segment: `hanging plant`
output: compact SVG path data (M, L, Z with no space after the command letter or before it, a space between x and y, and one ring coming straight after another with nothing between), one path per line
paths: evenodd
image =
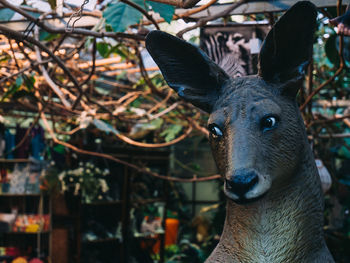
M82 201L84 203L89 203L103 200L106 196L106 194L109 190L108 185L104 177L110 173L108 169L101 170L98 166L97 168L93 163L89 162L84 163L80 162L78 168L64 171L58 175L59 184L59 188L62 193L70 193L76 195L81 195Z

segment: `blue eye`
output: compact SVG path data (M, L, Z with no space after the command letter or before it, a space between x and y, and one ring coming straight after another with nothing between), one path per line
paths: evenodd
M211 136L215 139L217 139L223 136L223 132L222 131L217 125L213 123L214 124L209 124L208 127L209 132L210 130Z
M267 131L272 129L276 127L278 123L278 118L274 116L268 116L263 118L262 118L260 122L261 129L264 131Z

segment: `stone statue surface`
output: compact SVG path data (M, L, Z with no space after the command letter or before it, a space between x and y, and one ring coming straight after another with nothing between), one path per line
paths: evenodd
M312 152L308 143L304 125L296 100L296 95L303 83L305 69L311 59L316 25L317 9L312 3L304 1L293 5L277 22L268 34L262 46L259 56L259 75L234 78L208 58L200 49L180 39L160 31L153 31L147 36L146 47L159 67L166 81L182 98L210 114L208 125L210 133L210 143L215 161L224 181L224 191L227 197L227 208L225 224L219 243L206 262L211 263L218 262L222 263L237 262L249 263L306 262L334 262L325 242L323 234L323 196L320 181Z

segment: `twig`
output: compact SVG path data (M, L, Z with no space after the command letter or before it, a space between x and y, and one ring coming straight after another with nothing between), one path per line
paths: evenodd
M169 91L166 97L166 98L159 102L149 110L148 109L147 115L149 115L153 112L155 111L163 105L169 100L173 93L173 90L171 89L169 89Z
M27 36L25 40L23 34L19 32L10 29L4 26L0 25L0 31L4 34L14 38L18 40L19 41L26 41L37 46L42 50L44 51L57 63L79 91L79 92L83 92L83 91L79 85L79 84L75 78L60 59L56 56L45 46L39 41L31 37Z
M44 110L46 106L46 104L42 107L41 111L40 109L36 118L35 118L33 122L30 126L26 131L23 137L19 143L14 147L4 154L6 155L11 154L9 153L13 152L21 146L26 140L34 126L37 124L41 116L41 114Z
M343 134L325 134L317 135L318 138L325 139L330 139L335 138L333 139L342 138L350 138L350 133L345 133Z
M320 85L315 89L312 92L306 99L304 103L300 108L300 111L303 111L304 109L316 94L317 94L326 86L332 82L333 82L336 77L342 72L344 68L344 64L341 64L341 65L332 77L331 77L326 81Z
M190 178L180 178L168 176L160 175L145 168L140 167L136 165L130 163L114 157L108 154L101 153L84 150L65 142L59 140L49 125L45 115L41 112L40 116L46 129L49 133L53 141L56 143L66 147L78 153L86 155L90 155L103 158L108 159L126 166L136 170L141 173L147 174L157 178L170 181L181 182L199 182L219 179L222 177L219 175L213 175L213 176L197 178L197 176ZM42 106L39 102L38 105L39 109L42 109Z
M8 76L1 79L0 80L0 85L3 81L4 82L7 80L17 76L23 73L28 70L30 70L34 67L40 65L44 65L53 60L51 59L46 59L48 60L44 60L41 62L40 63L38 62L33 63L33 65L26 67L19 71Z
M95 71L96 65L95 67L96 55L96 37L93 42L92 60L92 67L90 72L88 76L80 85L81 87L87 83L88 83L91 78L93 75ZM74 110L80 101L82 97L83 93L80 93L78 97L75 101L72 107L73 111Z
M142 76L145 80L145 81L154 94L158 95L163 96L163 95L152 82L149 77L147 71L146 72L145 68L141 54L138 49L138 47L135 47L135 51L139 59L139 63L140 71Z
M188 10L187 12L180 14L174 14L172 20L175 20L185 18L192 15L200 12L206 9L216 3L219 0L212 0L206 4L203 5L197 8L191 9L193 10ZM162 18L155 21L158 23L161 23L166 21L164 20L166 19ZM152 23L148 21L147 21L140 23L143 25L148 25Z
M17 60L14 50L12 44L11 39L8 39L8 40L12 54L15 62L15 64L18 70L20 70L20 67Z
M71 34L75 34L79 35L90 36L98 38L109 37L117 40L123 38L131 39L141 41L139 40L144 40L144 36L132 34L123 33L119 32L115 33L116 32L98 32L80 28L78 29L75 28L72 32L68 33ZM0 3L4 6L22 15L30 21L34 23L45 30L46 31L50 33L59 34L63 34L67 33L68 34L65 29L66 28L56 28L49 26L45 23L39 20L22 9L16 6L11 4L5 0L0 0Z
M300 111L303 111L304 109L316 94L317 94L326 86L335 80L335 78L346 68L345 63L343 55L343 36L339 36L340 39L339 44L339 54L340 62L338 70L335 72L333 76L313 90L306 99L304 103L300 108Z
M154 115L149 119L152 120L159 118L164 115L173 110L179 105L181 104L181 101L179 101L175 103L170 106L166 109Z
M189 126L185 133L180 136L177 138L169 142L163 143L144 143L138 142L133 140L128 137L121 134L116 134L117 137L121 140L131 145L144 148L156 148L167 147L177 143L183 140L190 134L192 130L192 126Z
M334 123L332 122L342 121L342 120L350 118L350 114L346 115L344 115L342 116L336 115L335 118L322 120L317 120L311 121L309 125L307 126L309 127L313 125L319 124Z
M175 6L181 8L191 8L197 4L200 0L148 0L150 1L157 2L161 3Z
M207 139L209 138L209 132L206 128L201 126L193 119L189 117L187 117L187 119L191 124L193 127L199 131L204 134Z
M39 65L39 67L48 85L56 94L60 99L61 100L63 105L68 108L71 108L71 104L66 100L62 92L57 85L53 82L48 73L43 65ZM35 46L36 56L39 63L42 62L41 54L38 46ZM35 27L34 32L35 39L39 42L38 40L39 36L39 31L38 27Z

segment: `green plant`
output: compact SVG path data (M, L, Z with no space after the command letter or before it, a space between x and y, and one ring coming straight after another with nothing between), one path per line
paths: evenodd
M84 203L90 203L96 201L102 200L109 189L108 185L104 177L109 174L109 170L107 169L102 170L90 162L82 163L81 161L78 168L61 172L58 176L59 185L59 189L62 193L69 192L75 195L79 195L80 194Z

